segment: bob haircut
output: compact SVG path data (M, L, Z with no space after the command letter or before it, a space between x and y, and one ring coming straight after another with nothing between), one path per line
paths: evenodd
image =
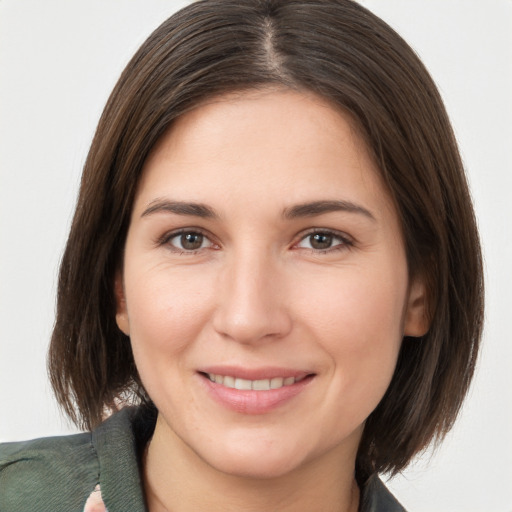
M404 468L415 454L444 437L455 420L473 375L483 321L483 279L481 252L472 203L457 146L442 100L429 74L408 44L384 22L352 0L200 0L177 12L152 33L125 68L104 109L85 164L77 205L59 276L56 320L49 353L49 374L59 403L76 424L91 429L123 402L151 404L138 375L129 340L116 326L115 274L121 269L123 250L136 190L147 155L176 119L213 97L233 92L279 87L315 93L352 118L380 171L400 218L410 275L423 277L427 287L430 329L423 338L404 338L393 379L383 399L366 421L356 461L357 475L368 476L375 472L397 472Z

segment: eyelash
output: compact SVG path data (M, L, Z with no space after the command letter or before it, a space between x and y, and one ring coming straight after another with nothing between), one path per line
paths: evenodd
M354 246L354 241L345 233L330 229L315 228L303 234L302 234L298 242L294 243L294 248L297 248L298 244L317 234L325 235L330 237L334 240L341 242L325 249L308 249L314 254L325 254L349 249Z
M304 249L314 254L325 254L337 251L349 250L354 245L354 241L344 233L330 229L315 228L305 233L302 233L297 241L293 243L292 248L295 250ZM203 247L193 250L180 249L170 244L171 240L175 239L185 234L195 235L199 235L208 240L212 247L219 247L216 243L211 240L211 235L209 235L199 228L184 228L179 230L166 233L157 239L157 245L162 246L166 245L170 247L173 252L177 252L180 255L193 255L205 248ZM325 249L304 248L298 247L300 243L317 234L332 237L332 241L337 240L341 242Z
M195 235L200 235L210 242L213 246L217 245L211 239L211 235L209 235L202 230L198 228L185 228L175 231L169 232L165 234L158 238L157 243L158 246L168 245L172 251L180 254L178 255L194 255L204 248L192 250L181 249L177 247L171 245L171 239L172 240L186 234Z

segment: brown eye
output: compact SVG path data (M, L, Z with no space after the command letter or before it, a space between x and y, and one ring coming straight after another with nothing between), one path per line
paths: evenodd
M328 249L332 246L333 236L329 234L325 233L316 233L309 236L309 240L310 244L313 249L322 250Z
M175 249L179 250L183 252L191 252L210 247L213 245L207 237L201 233L192 231L187 231L173 235L167 239L167 243L168 243Z
M203 235L198 233L183 233L180 238L181 245L183 249L190 250L196 250L202 247L203 239Z
M342 249L347 249L353 245L350 239L341 233L328 231L315 231L317 232L310 233L303 237L295 247L303 249L308 249L312 251L328 251Z

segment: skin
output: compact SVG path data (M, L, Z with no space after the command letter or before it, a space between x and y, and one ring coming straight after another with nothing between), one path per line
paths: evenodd
M420 336L426 331L424 286L420 279L410 280L398 215L365 146L348 117L314 95L289 90L270 90L219 97L182 116L159 142L145 164L134 205L126 243L123 267L116 278L117 324L130 337L139 374L160 413L145 461L145 482L150 510L190 511L195 510L300 510L357 511L359 496L354 480L355 457L365 420L382 398L391 380L403 335ZM229 408L213 399L199 370L217 364L248 368L280 367L303 371L311 377L297 395L263 414L249 414ZM217 216L206 217L167 206L170 201L206 204ZM197 250L188 250L177 230L186 230L200 246ZM320 212L295 207L321 201L332 202Z

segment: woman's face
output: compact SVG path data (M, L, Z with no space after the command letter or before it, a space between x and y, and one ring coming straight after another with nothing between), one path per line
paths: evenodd
M403 335L421 335L424 331L424 291L421 282L410 282L397 213L362 142L347 117L314 95L272 90L220 97L180 118L148 157L137 193L125 247L124 266L116 281L119 327L130 336L137 368L145 387L160 412L157 430L170 442L222 472L250 476L279 476L314 462L354 459L365 420L378 404L391 381Z

